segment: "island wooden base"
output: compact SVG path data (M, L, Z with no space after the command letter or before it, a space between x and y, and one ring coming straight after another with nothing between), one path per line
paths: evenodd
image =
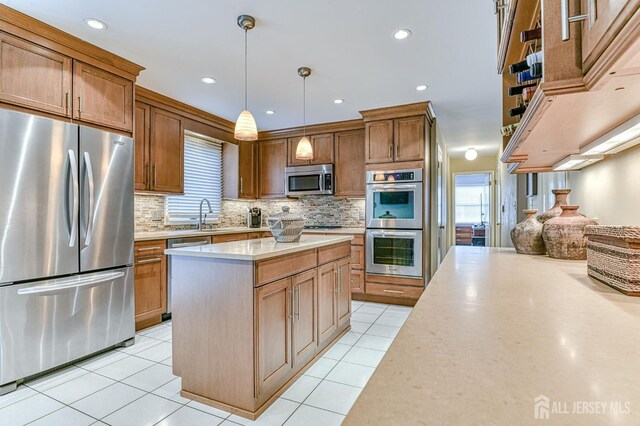
M341 337L351 330L351 326L348 325L320 352L303 368L280 388L276 393L254 412L252 412L217 401L183 390L179 391L181 396L239 416L254 421L279 398L283 394L288 390L290 386L294 383L326 353L330 349L339 341Z

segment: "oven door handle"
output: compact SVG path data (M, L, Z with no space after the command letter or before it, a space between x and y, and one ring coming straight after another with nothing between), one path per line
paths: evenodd
M418 184L376 184L372 185L374 191L381 190L387 190L392 189L390 190L403 189L417 189Z
M321 193L324 193L325 191L325 187L324 183L325 179L325 174L323 173L319 173L318 175L319 181L320 179L319 185Z
M418 233L414 232L407 232L385 231L370 231L370 235L374 237L381 237L379 236L388 237L386 236L393 237L403 237L416 238Z

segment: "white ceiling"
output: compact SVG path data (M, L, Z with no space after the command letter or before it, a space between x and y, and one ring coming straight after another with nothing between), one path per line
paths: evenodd
M238 14L252 14L257 20L256 28L249 32L249 108L253 112L260 131L301 125L302 119L302 80L297 74L297 67L308 66L314 71L307 81L307 122L311 124L359 118L359 110L431 100L451 154L460 156L467 147L475 146L480 155L495 155L501 140L499 132L501 117L500 79L496 72L496 31L492 0L270 0L120 0L98 1L76 0L0 0L3 3L146 67L137 81L141 85L230 120L234 121L243 107L243 31L235 24ZM82 21L88 17L100 19L109 25L106 31L94 31ZM413 36L403 41L394 40L392 33L399 28L410 28ZM217 84L205 85L199 80L205 75L217 78ZM422 93L415 90L420 83L430 87ZM345 98L344 104L334 105L334 98ZM267 109L277 110L275 115L265 115Z

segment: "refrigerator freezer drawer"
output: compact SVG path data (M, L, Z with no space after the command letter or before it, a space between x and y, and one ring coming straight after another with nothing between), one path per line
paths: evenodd
M0 287L0 386L58 366L101 350L132 338L135 334L133 267L128 267L104 272L85 274L53 280L26 283Z

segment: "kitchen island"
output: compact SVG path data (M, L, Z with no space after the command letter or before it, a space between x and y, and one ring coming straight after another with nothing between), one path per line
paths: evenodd
M172 264L173 332L173 372L182 378L182 396L255 420L298 377L343 334L350 330L351 300L349 284L352 236L337 235L329 236L303 235L298 243L276 243L273 238L240 241L166 250Z
M513 249L453 247L447 256L345 420L345 425L498 424L513 425L536 424L547 416L551 424L640 424L640 364L636 361L640 350L640 298L628 297L587 276L586 262L557 260L544 256L517 255Z

